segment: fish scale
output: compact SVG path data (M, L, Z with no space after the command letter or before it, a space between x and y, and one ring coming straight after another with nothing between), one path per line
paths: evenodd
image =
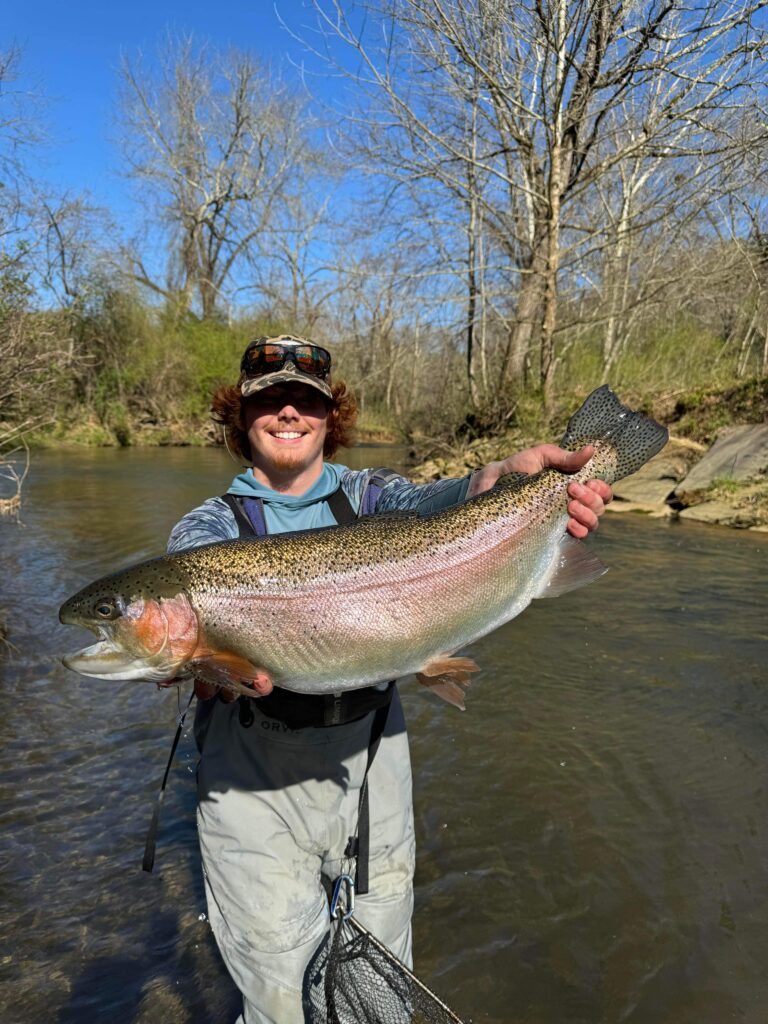
M566 534L568 484L597 477L609 482L633 472L664 446L668 433L659 424L623 405L606 385L593 392L571 419L561 445L572 450L594 444L594 456L576 475L548 469L527 477L512 473L489 491L459 505L428 515L370 516L349 525L243 541L222 542L155 559L93 583L63 604L60 619L92 628L102 641L64 660L78 672L109 678L169 679L190 669L247 693L246 680L264 672L276 685L301 692L318 693L357 688L412 673L436 688L465 683L475 664L452 655L520 613L535 598L555 596L595 579L606 570L586 546Z

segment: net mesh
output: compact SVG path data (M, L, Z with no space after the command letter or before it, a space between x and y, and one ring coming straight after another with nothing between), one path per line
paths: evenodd
M312 987L309 1020L313 1024L468 1024L448 1007L381 943L353 918L336 923L331 942L319 951L313 967L313 974L320 983Z

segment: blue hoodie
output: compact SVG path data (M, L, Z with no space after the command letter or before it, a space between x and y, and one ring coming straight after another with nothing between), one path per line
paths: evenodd
M359 508L371 472L367 470L355 471L334 463L325 463L320 477L305 494L298 496L281 494L258 482L250 469L236 476L227 493L262 499L267 529L270 534L317 527L334 526L336 522L326 501L341 483L354 511ZM376 504L376 513L417 509L423 514L463 501L466 495L469 477L442 480L422 485L412 484L405 478L393 473L392 478L381 491ZM240 529L232 511L220 497L213 497L186 514L173 528L167 549L170 554L208 543L238 539Z
M228 489L229 494L262 499L267 530L270 534L337 525L326 500L338 489L343 474L349 472L345 466L326 462L319 478L305 493L299 496L280 493L257 481L251 468L236 477Z

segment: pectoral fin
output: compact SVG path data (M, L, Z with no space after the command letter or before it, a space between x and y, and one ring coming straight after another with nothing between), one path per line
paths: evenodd
M469 674L479 671L479 666L470 658L455 657L446 656L434 660L424 667L415 675L418 682L431 690L435 694L461 710L465 710L464 697L465 690L470 684Z
M272 688L272 683L267 673L240 656L231 652L203 652L188 663L187 668L194 677L244 696L257 697L270 692Z

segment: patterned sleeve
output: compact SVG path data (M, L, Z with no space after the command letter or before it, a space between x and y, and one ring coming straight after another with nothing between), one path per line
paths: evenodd
M470 475L456 479L446 479L427 484L413 484L404 477L394 473L388 473L388 481L382 490L376 505L376 513L417 510L421 514L427 514L465 501ZM342 483L355 508L359 508L363 492L374 470L368 470L359 472L350 471L344 476Z
M167 553L171 554L205 544L220 541L237 539L239 532L234 516L229 508L221 498L215 497L208 500L185 515L172 529L167 546Z

